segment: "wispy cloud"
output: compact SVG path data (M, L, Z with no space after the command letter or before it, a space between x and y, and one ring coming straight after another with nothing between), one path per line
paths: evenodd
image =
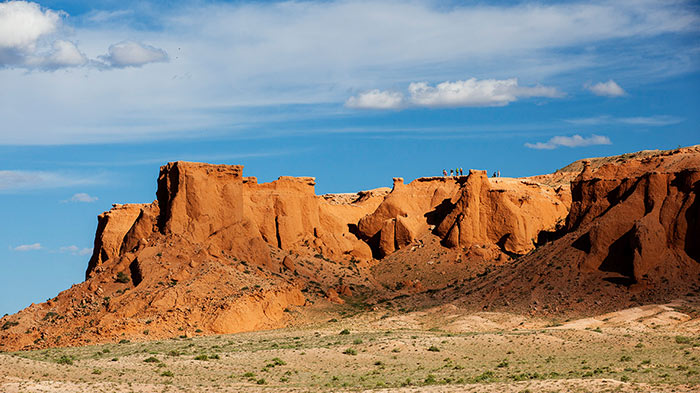
M76 193L69 199L63 202L70 202L89 203L96 202L99 198L95 196L92 196L86 193Z
M637 125L644 126L666 126L680 123L686 120L680 117L665 115L646 116L628 117L615 117L608 115L602 115L587 118L567 119L566 122L578 125L592 125L615 124Z
M569 148L582 147L596 145L608 145L612 143L608 137L594 134L586 138L577 134L572 136L554 136L546 142L525 143L526 147L534 149L545 149L549 150L564 146Z
M13 250L22 252L27 251L31 251L43 249L40 243L34 243L32 244L27 244L18 246L13 248Z
M512 101L509 96L475 101L476 91L464 96L443 91L433 82L461 80L466 74L480 81L492 79L502 81L516 75L524 87L555 83L563 89L581 84L580 76L613 75L618 81L653 80L697 69L696 56L687 55L695 41L680 39L697 33L700 19L692 2L659 0L534 3L522 2L493 6L480 2L458 2L446 7L430 0L400 1L348 1L298 2L182 2L170 7L138 8L134 13L111 9L109 14L91 16L110 20L110 24L90 23L75 24L71 16L34 5L31 12L42 27L20 41L16 32L31 24L0 24L0 28L11 26L0 34L2 42L3 93L0 97L0 117L3 121L0 144L46 144L93 143L202 135L234 129L241 124L240 117L211 109L302 104L333 104L340 108L352 92L383 92L415 82L430 81L418 97L430 105L502 105ZM397 96L379 94L373 97L357 95L348 107L397 107ZM62 72L25 72L30 56L43 57L55 50L55 57L49 64ZM245 121L269 121L261 112L251 108ZM118 72L107 72L93 63L125 68ZM146 61L164 61L163 51L169 60L134 69ZM151 30L130 21L148 19ZM610 46L622 39L626 42L611 53ZM117 46L126 39L138 45ZM82 62L83 56L89 60L79 68L71 66ZM529 92L521 91L515 97L525 97ZM534 90L539 97L547 92Z
M606 82L601 82L593 84L588 83L583 86L594 94L600 96L614 97L618 97L623 96L627 94L624 89L617 84L614 80L611 79Z
M91 254L93 250L92 248L80 248L75 245L72 245L68 246L64 246L59 248L59 252L64 253L69 253L73 255L77 255L82 256Z
M1 170L0 170L0 192L9 192L23 190L33 190L40 189L57 188L89 184L94 184L98 182L97 178L64 173L41 171Z
M553 87L537 85L529 87L525 86L520 86L515 78L500 80L492 79L478 80L474 78L452 82L448 81L432 86L426 82L412 82L408 87L409 97L405 99L403 93L383 91L376 89L349 98L346 102L346 106L353 108L366 109L395 109L405 106L411 106L432 108L439 107L465 107L504 106L521 98L532 97L544 97L553 98L562 97L563 93Z

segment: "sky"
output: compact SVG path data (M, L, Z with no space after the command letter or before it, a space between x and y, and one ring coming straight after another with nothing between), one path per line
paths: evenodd
M93 244L98 215L116 203L147 203L154 200L159 166L176 160L245 165L244 174L265 183L283 175L316 177L316 193L347 192L390 186L392 177L414 178L437 175L450 168L499 170L502 176L525 176L549 173L577 159L651 149L668 149L700 143L700 7L697 2L678 0L542 1L204 1L0 1L0 316L43 301L83 280Z

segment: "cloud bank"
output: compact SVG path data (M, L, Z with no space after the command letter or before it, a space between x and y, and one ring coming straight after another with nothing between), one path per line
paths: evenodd
M433 86L425 82L412 82L408 87L408 98L406 99L402 93L385 91L376 89L350 97L346 102L346 107L362 109L396 109L406 106L411 106L431 108L448 107L469 107L504 106L521 98L532 97L540 97L555 98L564 96L556 88L538 85L531 87L519 86L517 78L501 80L492 79L478 80L474 78L452 82L446 81Z
M587 138L577 134L572 136L554 136L546 142L526 143L524 145L529 148L536 149L544 149L548 150L555 149L562 146L571 148L598 145L608 145L612 144L611 140L607 137L594 134Z
M67 35L62 21L69 16L64 12L45 9L36 3L23 1L0 2L0 67L17 68L51 71L63 68L86 66L93 66L101 69L135 67L139 67L149 63L168 61L168 57L164 50L138 42L126 41L111 45L107 54L91 60L77 48L76 43L59 37Z

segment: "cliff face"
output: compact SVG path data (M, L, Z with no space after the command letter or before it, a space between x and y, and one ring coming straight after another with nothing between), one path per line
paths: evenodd
M617 168L633 176L618 179L612 169L604 167L597 173L587 173L585 169L572 185L572 208L567 220L567 230L582 232L572 245L586 254L580 263L581 269L588 271L597 270L619 274L621 281L640 284L657 282L662 278L670 280L677 280L690 269L695 269L700 261L698 250L699 239L700 203L697 198L700 185L700 165L687 162L684 167L666 172L651 171L650 168L657 168L663 157Z
M338 195L316 196L314 177L285 177L260 185L254 177L242 177L242 166L173 162L162 167L158 179L157 200L150 204L117 205L99 216L94 252L86 271L86 281L59 294L56 298L1 319L0 349L32 348L111 341L124 338L147 339L189 334L226 333L283 326L302 319L312 303L341 302L357 294L366 300L459 287L453 283L471 279L469 294L490 305L503 301L526 302L534 297L574 309L573 298L597 301L602 297L589 288L608 288L612 306L633 291L649 291L659 298L691 288L700 276L700 203L697 198L700 181L700 150L696 147L621 161L611 160L594 168L584 165L570 187L551 187L531 179L487 178L485 171L470 171L469 176L421 178L407 184L395 177L393 188ZM557 239L537 248L543 234Z
M567 200L550 188L534 183L525 182L506 184L501 183L499 187L492 187L488 179L485 171L470 171L470 175L460 191L458 198L449 214L445 217L436 229L436 233L442 237L444 244L450 247L469 247L475 244L496 244L506 253L524 254L534 249L539 233L544 230L552 230L565 219L568 209Z
M571 183L572 204L561 237L544 245L506 268L500 269L472 284L478 289L464 298L485 307L523 307L529 310L575 311L612 310L636 305L640 302L666 301L690 294L700 294L700 204L698 197L700 186L700 148L696 146L671 152L662 152L622 161L613 160L594 169L584 162L578 175Z

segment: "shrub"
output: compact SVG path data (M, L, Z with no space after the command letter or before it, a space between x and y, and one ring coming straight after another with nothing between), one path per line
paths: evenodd
M247 372L242 375L243 378L254 378L255 376L256 375L252 372Z
M675 336L675 342L678 344L690 344L692 341L690 337L682 336Z
M160 375L166 377L172 377L175 375L170 371L165 371L160 374Z
M351 332L347 329L344 329L338 334L343 335L349 335L350 333Z
M91 374L98 375L102 374L102 371L99 369L95 369L91 372L93 373Z
M342 353L348 355L353 355L353 356L357 355L357 351L351 348L348 348Z
M119 272L118 271L117 276L115 281L119 283L127 283L131 281L128 275L127 275L123 272Z
M64 355L63 354L55 363L68 365L73 365L73 361L71 357Z
M279 366L286 365L286 362L281 359L277 357L275 359L274 357L271 361L275 366Z
M433 345L427 349L428 351L433 352L440 352L440 349L434 345Z
M509 364L507 360L504 359L495 367L502 368L508 367Z
M206 354L202 354L197 356L193 359L196 360L200 360L205 361L203 360L208 360L209 358Z
M256 380L256 384L261 385L262 385L266 384L266 380L263 378Z
M486 371L478 376L474 377L474 382L485 382L492 381L494 378L494 373L491 371Z
M427 384L433 384L437 383L437 381L434 375L432 374L430 374L425 378L424 383Z
M157 358L152 356L153 357L146 358L144 361L144 362L149 363L157 363L161 362Z
M19 322L13 321L6 321L2 326L1 328L2 330L6 330L14 326L20 325L19 324Z

